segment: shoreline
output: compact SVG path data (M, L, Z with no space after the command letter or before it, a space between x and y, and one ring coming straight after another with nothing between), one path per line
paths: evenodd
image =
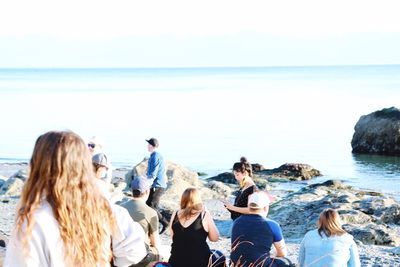
M339 179L343 180L346 184L350 185L354 188L359 190L368 191L375 191L394 198L398 201L400 201L400 188L399 192L395 191L387 191L370 186L366 186L360 181L356 184L353 180L348 177L343 177L341 178L334 175L328 174L323 173L323 175L309 180L299 181L293 181L285 183L280 183L278 186L280 190L293 191L297 191L304 187L312 184L324 182L328 180L335 179ZM27 167L29 161L22 161L18 159L5 159L0 161L0 179L2 176L7 177L11 175L17 171L22 167L23 168ZM227 169L222 168L214 169L210 169L207 173L203 170L193 169L189 167L190 170L195 172L199 174L199 180L206 180L219 174L226 172L230 172L229 168ZM126 163L120 163L115 165L113 164L113 173L125 173L131 170L135 165ZM400 173L398 182L400 183ZM364 178L367 180L368 178Z

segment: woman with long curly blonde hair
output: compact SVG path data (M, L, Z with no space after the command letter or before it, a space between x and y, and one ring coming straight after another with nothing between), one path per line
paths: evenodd
M113 254L123 254L120 249L115 246L125 238L122 223L133 232L138 229L133 223L124 219L130 214L122 214L114 209L101 194L96 185L89 151L83 140L75 133L66 131L60 132L53 131L41 135L36 142L30 163L29 177L24 186L19 205L14 232L7 249L5 266L110 266ZM138 262L145 254L137 251L139 259L127 260L128 265ZM145 251L144 243L142 248L133 244L131 248ZM141 235L139 231L135 242L141 243ZM114 256L114 261L119 259ZM111 247L111 236L113 240Z

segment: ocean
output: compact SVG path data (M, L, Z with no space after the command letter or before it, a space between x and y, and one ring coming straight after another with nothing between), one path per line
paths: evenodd
M179 163L193 170L213 175L229 170L241 156L246 156L250 162L263 164L265 168L274 168L288 162L307 163L320 170L325 176L315 179L311 183L331 179L342 179L348 184L359 188L383 192L400 199L400 157L352 155L350 144L356 123L361 116L385 108L400 105L400 64L372 66L217 68L159 69L0 69L0 101L1 105L0 162L28 161L37 137L46 131L70 129L87 139L93 136L101 136L105 142L105 149L115 167L132 167L148 156L146 138L155 137L160 140L160 150L166 159ZM300 187L309 182L297 182L290 186Z

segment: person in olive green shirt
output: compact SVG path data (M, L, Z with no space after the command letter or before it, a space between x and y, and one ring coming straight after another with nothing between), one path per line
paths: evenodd
M146 200L148 199L150 192L151 184L148 179L142 176L134 178L131 184L133 198L128 201L121 204L121 206L125 207L128 211L133 220L141 225L145 232L147 237L146 239L146 243L149 247L150 251L155 255L155 261L161 260L160 259L159 251L160 247L159 224L157 212L146 204Z

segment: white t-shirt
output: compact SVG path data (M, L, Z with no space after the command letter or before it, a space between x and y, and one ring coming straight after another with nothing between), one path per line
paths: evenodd
M4 267L61 267L65 266L63 249L63 242L60 236L58 223L55 218L51 207L47 201L44 201L34 214L35 224L32 231L32 235L28 245L29 251L28 255L24 254L20 238L17 235L14 229L8 245L4 262ZM112 245L114 264L116 266L128 266L138 263L148 254L145 245L145 234L141 226L132 220L128 212L123 208L116 205L111 205L117 224L118 231L112 235ZM104 265L109 267L109 264Z

